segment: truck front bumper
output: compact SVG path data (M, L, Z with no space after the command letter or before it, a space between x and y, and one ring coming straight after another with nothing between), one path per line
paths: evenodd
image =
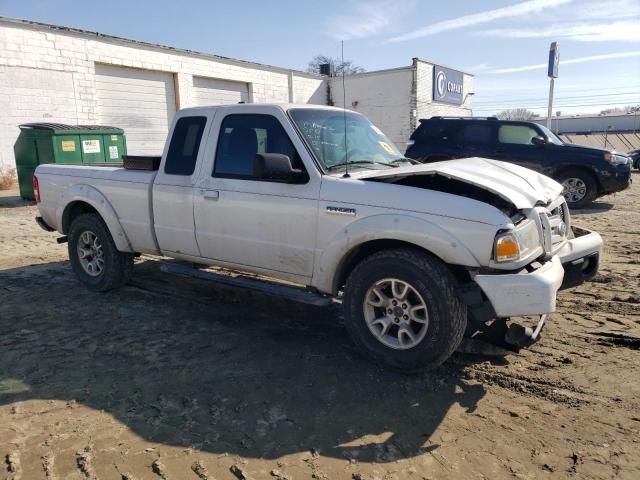
M474 279L490 302L498 318L526 315L540 315L553 312L556 308L556 297L559 289L572 287L590 279L597 273L599 258L602 246L602 240L599 234L578 228L573 228L575 238L569 240L561 250L549 260L543 263L536 262L516 272L512 272L476 275Z

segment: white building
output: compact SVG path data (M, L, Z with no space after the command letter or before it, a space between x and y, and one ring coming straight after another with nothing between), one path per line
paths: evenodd
M173 113L179 108L237 102L285 102L342 105L342 86L341 79L148 43L65 27L0 17L0 163L0 167L14 165L13 145L19 133L18 125L31 122L108 125L124 128L127 139L128 151L132 154L160 154ZM473 77L415 59L410 67L374 72L347 77L347 107L365 113L402 148L420 118L438 114L469 115ZM444 95L440 104L433 100L441 91ZM438 68L438 82L433 83Z
M468 116L472 115L473 75L449 69L414 57L411 66L392 69L369 72L344 77L346 93L346 106L365 115L389 137L400 149L404 149L406 142L417 126L420 119L429 118L433 116ZM329 96L334 105L340 107L344 105L343 98L342 77L330 78ZM457 93L447 91L460 89Z

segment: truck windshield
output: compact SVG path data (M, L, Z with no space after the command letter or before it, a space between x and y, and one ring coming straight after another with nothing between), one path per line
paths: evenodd
M334 169L349 166L368 168L385 168L398 166L393 163L405 159L395 145L374 125L365 116L352 112L346 111L346 143L345 139L345 116L343 112L334 110L306 109L301 108L289 110L291 117L321 164L327 169Z
M550 130L544 126L543 125L539 125L540 128L547 137L549 141L557 145L561 145L563 144L562 140L558 137Z

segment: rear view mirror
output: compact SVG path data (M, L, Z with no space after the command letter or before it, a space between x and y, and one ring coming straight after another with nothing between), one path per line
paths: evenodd
M547 140L541 136L536 136L531 139L531 143L535 145L542 146L546 145L547 144Z
M256 154L253 169L254 177L261 179L273 180L277 180L289 183L299 183L305 180L302 170L294 169L288 156L282 154L268 153Z

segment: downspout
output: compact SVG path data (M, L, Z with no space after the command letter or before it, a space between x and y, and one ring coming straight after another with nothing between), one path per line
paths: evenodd
M289 71L288 80L288 85L289 103L294 103L294 87L293 83L294 79L292 70Z
M417 126L418 86L418 65L419 59L414 57L412 60L412 79L409 103L409 130L410 134L416 130Z
M331 83L331 78L333 77L328 76L326 78L325 76L326 86L326 92L327 105L330 106L334 106L335 104L333 100L332 94Z

